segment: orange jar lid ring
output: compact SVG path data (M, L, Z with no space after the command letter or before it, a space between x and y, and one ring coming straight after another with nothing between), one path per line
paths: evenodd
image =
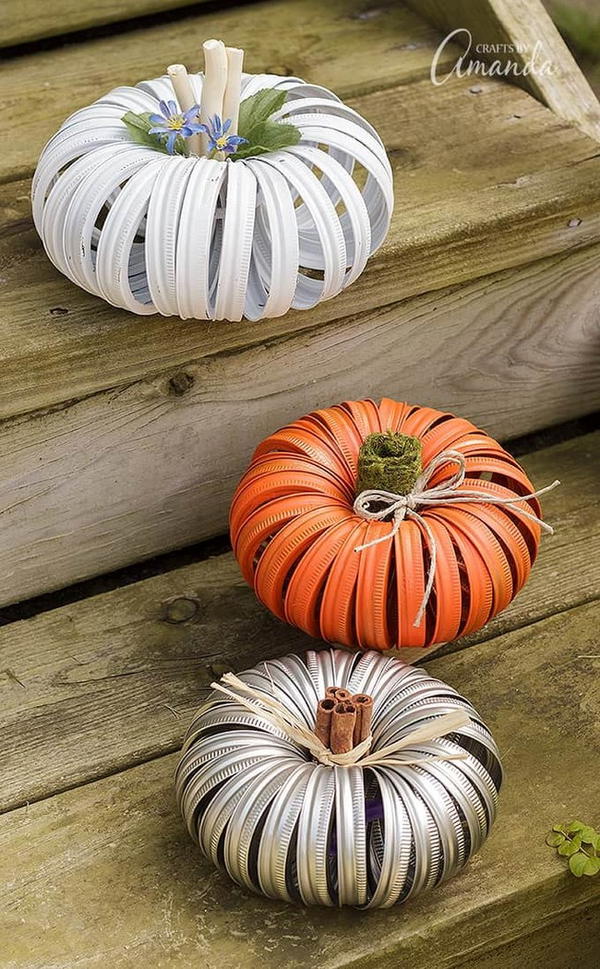
M405 646L427 646L476 630L508 604L527 578L536 555L542 531L553 531L542 519L538 498L559 482L536 491L521 466L497 441L464 419L435 409L384 399L378 404L371 400L349 401L312 412L267 437L256 449L252 462L234 494L230 515L231 543L245 578L274 614L314 635L336 643L380 650ZM372 482L402 480L378 474L380 457L369 459L374 470L367 489L357 494L358 457L365 440L372 434L388 443L388 434L416 438L422 451L423 471L403 485L410 493L379 490ZM404 461L404 452L388 449L389 461Z
M366 548L365 553L359 556L359 568L356 585L355 606L356 637L358 645L364 648L388 649L393 645L388 622L388 588L393 555L393 543L385 542ZM386 528L385 524L378 522L368 522L363 541L368 543L370 539L379 537Z
M356 522L352 516L333 525L317 537L298 562L292 573L284 598L284 619L316 638L321 638L320 605L324 587L330 568L340 548L348 536L356 527Z

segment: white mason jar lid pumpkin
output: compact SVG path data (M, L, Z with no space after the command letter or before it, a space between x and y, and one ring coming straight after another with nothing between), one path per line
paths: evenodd
M161 314L200 319L253 320L281 315L291 308L307 309L338 294L360 275L369 256L382 244L388 230L393 206L392 173L383 144L373 127L329 90L292 77L243 74L241 100L267 87L286 91L286 102L272 118L293 124L301 131L298 145L236 161L163 154L133 141L122 119L125 112L156 112L160 101L177 100L169 75L118 88L70 116L44 148L34 178L32 192L34 222L50 259L58 269L79 286L113 304L139 314ZM203 74L188 75L198 105L202 99Z

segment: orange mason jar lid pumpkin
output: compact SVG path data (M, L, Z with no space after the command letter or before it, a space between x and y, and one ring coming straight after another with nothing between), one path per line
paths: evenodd
M384 398L378 405L372 400L351 401L316 411L271 434L259 446L233 497L230 515L231 541L243 575L263 603L276 615L317 637L351 646L379 649L430 645L473 632L506 606L526 581L537 552L542 527L540 506L526 473L498 442L468 421L440 411Z

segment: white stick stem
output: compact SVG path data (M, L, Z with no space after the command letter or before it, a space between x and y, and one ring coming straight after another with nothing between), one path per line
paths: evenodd
M181 64L174 64L167 67L167 72L172 82L175 94L182 112L187 111L196 104L194 93L191 84L186 67ZM190 155L198 156L203 153L202 148L201 136L198 134L194 134L188 140Z
M241 93L241 81L244 53L242 49L227 47L226 51L228 66L228 73L223 105L223 120L231 119L231 126L227 135L237 135Z
M225 46L221 41L209 40L203 43L204 61L204 81L202 93L201 114L201 122L208 125L210 120L215 115L223 116L223 101L227 80L228 67ZM205 134L201 135L204 152L208 152L208 138Z

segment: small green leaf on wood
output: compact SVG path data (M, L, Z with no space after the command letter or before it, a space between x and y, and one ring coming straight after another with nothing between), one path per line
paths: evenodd
M600 834L591 826L576 820L565 827L556 823L546 837L546 842L550 847L555 847L559 855L568 858L569 868L575 877L592 876L600 873Z
M596 856L587 857L585 867L582 873L587 876L593 876L597 874L600 870L600 858Z
M572 874L576 877L581 877L584 875L588 860L587 856L582 852L578 852L569 858L569 867Z
M569 857L573 855L578 852L581 846L581 842L580 839L574 839L571 841L567 841L558 847L558 855Z
M555 832L554 830L548 834L546 838L546 844L552 847L557 847L565 843L567 840L565 835L559 832Z

